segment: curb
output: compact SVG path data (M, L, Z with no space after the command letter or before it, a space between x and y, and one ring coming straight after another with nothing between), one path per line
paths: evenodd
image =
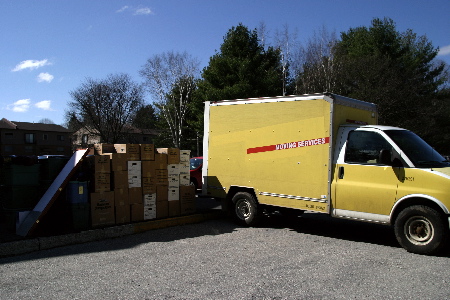
M84 243L125 236L152 230L189 224L193 224L222 217L223 215L221 211L211 212L171 218L158 220L154 220L142 222L95 229L63 235L47 237L40 237L3 243L0 244L0 258L4 257L13 256L49 249L65 246Z

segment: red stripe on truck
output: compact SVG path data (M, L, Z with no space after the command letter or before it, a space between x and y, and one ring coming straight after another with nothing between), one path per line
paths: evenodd
M325 138L321 138L299 141L295 142L285 143L267 146L256 147L247 149L247 154L250 154L264 152L280 150L284 150L296 148L306 147L319 145L328 144L329 142L329 137L323 137Z

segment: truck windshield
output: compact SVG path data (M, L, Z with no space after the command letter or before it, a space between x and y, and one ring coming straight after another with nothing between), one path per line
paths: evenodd
M405 130L387 130L383 132L385 132L401 149L409 158L416 167L421 168L430 168L449 167L450 163L441 155L423 140L413 132Z

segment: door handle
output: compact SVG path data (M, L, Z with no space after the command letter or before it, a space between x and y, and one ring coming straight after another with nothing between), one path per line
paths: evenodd
M344 177L344 167L342 166L339 167L338 177L339 179L343 179Z

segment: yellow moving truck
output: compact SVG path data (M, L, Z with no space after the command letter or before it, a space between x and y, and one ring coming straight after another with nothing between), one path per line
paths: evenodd
M328 214L333 217L393 225L398 242L409 252L428 254L435 253L446 245L449 236L450 198L450 164L438 153L414 133L400 128L377 125L377 109L375 104L365 102L333 94L326 93L308 95L205 102L205 123L203 175L203 194L222 199L223 207L233 214L237 221L250 226L255 225L259 221L263 211L277 211L290 214L311 211Z

